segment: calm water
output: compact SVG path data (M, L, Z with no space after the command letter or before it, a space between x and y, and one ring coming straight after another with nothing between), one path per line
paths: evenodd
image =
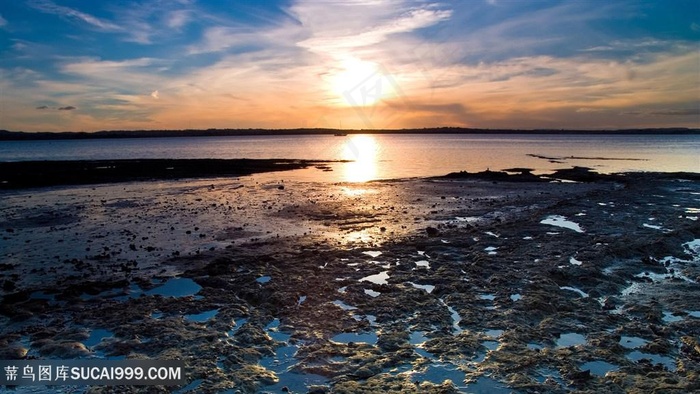
M605 136L499 135L351 135L342 137L301 135L297 136L189 137L183 138L73 140L0 142L0 161L94 159L174 158L281 158L335 160L353 160L353 163L335 164L332 172L324 172L317 169L285 172L284 179L335 181L363 181L375 179L433 176L461 170L474 171L506 169L516 167L531 168L540 173L575 165L590 167L602 172L633 171L679 171L700 172L700 136ZM561 164L529 155L537 155L560 159Z

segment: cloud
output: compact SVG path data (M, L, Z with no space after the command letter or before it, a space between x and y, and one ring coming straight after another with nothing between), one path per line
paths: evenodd
M150 94L152 98L159 99L159 92L160 91L156 90L154 91Z
M165 23L169 27L173 29L179 29L186 25L190 20L190 12L186 10L175 10L177 11L172 11L167 14Z
M700 115L700 108L687 108L685 109L670 109L660 110L649 112L650 115L661 116L696 116Z
M138 58L120 61L116 61L102 60L98 58L68 58L66 63L59 67L60 71L65 73L79 75L103 81L118 81L126 86L137 86L145 80L153 79L155 76L150 75L153 71L153 67L162 64L161 60L153 58Z
M52 110L67 111L71 111L77 109L76 107L72 106L54 107L50 107L46 105L41 105L43 106L38 106L34 108L37 110Z
M447 19L452 15L452 11L448 9L439 9L430 4L418 6L413 6L403 2L377 3L369 7L361 2L348 2L339 4L305 1L301 1L290 7L289 13L298 20L309 37L297 44L300 46L314 52L336 56L346 56L348 51L367 47L387 41L395 34L407 33L423 28L428 27Z
M249 28L237 27L214 26L205 30L203 38L201 42L189 47L188 54L196 54L216 52L220 52L231 48L250 51L253 48L259 48L264 45L270 43L262 33Z
M67 7L57 5L49 0L30 0L28 5L42 12L57 15L69 19L80 21L100 30L105 31L122 31L121 27L108 21L102 20L92 15Z
M2 27L6 26L8 22L6 22L8 21L1 16L3 15L0 15L0 27Z

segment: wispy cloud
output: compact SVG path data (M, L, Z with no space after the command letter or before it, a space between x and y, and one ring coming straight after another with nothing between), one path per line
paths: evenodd
M6 26L8 22L6 22L8 21L1 16L3 15L0 15L0 27L2 27Z
M187 10L176 10L167 13L166 15L165 22L167 26L173 29L179 29L186 25L190 21L192 17L191 12Z
M346 56L348 51L364 48L387 41L391 35L411 32L418 29L428 27L447 19L451 16L452 11L448 9L439 9L434 5L413 6L400 2L392 2L382 3L372 7L370 12L366 6L360 2L349 2L338 5L320 2L302 1L290 7L290 14L300 21L309 37L297 44L314 52L328 54L334 56Z
M28 5L42 12L57 15L72 20L81 22L103 31L121 31L122 27L110 22L72 8L58 5L49 0L30 0Z

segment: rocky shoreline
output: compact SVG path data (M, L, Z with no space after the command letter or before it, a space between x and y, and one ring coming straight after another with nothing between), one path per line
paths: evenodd
M451 393L690 392L700 389L700 222L700 179L698 174L629 173L603 176L578 168L543 177L531 175L527 169L476 174L458 173L445 177L350 184L256 182L254 177L221 180L142 182L47 190L7 191L0 204L2 302L0 306L2 359L35 358L142 358L187 360L188 385L179 392ZM168 387L89 387L86 392L171 392Z
M325 167L330 161L295 160L291 159L124 159L122 160L73 160L0 162L0 189L16 189L71 185L86 185L125 182L168 180L191 178L208 178L240 176L269 172L303 169L312 166Z

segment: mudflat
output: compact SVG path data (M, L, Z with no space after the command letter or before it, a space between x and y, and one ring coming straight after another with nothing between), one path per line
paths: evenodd
M534 176L525 168L505 173L453 174L447 177L343 184L262 181L255 176L198 180L134 182L102 185L4 191L0 200L0 282L3 291L0 306L2 358L142 358L186 360L188 385L182 389L198 392L437 393L462 392L689 392L700 390L700 179L697 174L630 173L605 176L575 168L548 177ZM170 392L166 387L100 387L101 392Z

